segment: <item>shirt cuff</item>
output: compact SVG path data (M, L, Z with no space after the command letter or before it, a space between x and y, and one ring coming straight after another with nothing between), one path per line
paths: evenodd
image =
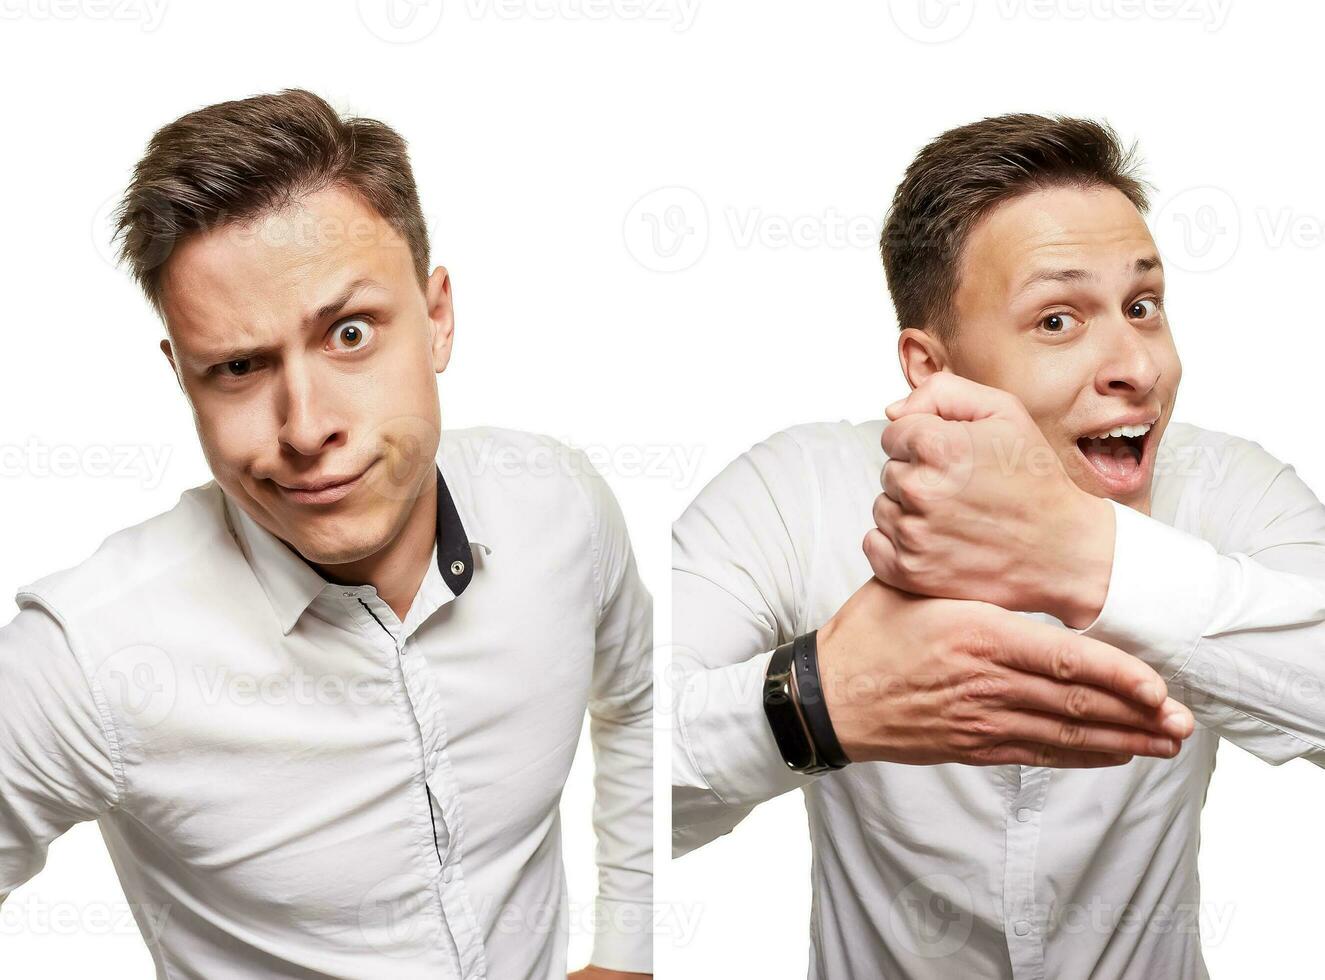
M599 898L595 902L595 935L590 963L604 969L651 974L653 970L653 909L651 904Z
M719 668L695 671L688 679L679 707L678 717L683 745L697 770L715 794L730 806L752 806L804 785L815 777L796 773L785 764L764 711L762 694L767 665L774 651L768 651L743 662Z
M1166 682L1181 671L1212 619L1218 579L1218 552L1207 542L1110 499L1115 512L1116 531L1112 569L1104 603L1094 622L1076 632L1121 648L1149 664Z

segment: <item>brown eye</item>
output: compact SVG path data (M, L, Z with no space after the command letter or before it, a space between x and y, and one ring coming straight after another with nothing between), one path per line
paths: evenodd
M363 347L371 337L373 328L363 319L353 319L336 325L333 329L333 340L338 349L351 350Z
M241 376L247 374L251 368L251 359L239 359L226 362L225 367L226 372L231 376Z
M1080 321L1070 313L1064 312L1056 312L1043 317L1038 325L1047 333L1058 334L1068 332L1074 325L1078 325Z
M1136 302L1130 307L1128 312L1130 317L1136 319L1143 319L1154 315L1159 309L1159 303L1154 299L1144 299Z

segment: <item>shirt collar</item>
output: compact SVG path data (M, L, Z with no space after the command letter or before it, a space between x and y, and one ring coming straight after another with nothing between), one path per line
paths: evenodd
M243 552L277 616L283 634L288 635L308 607L330 584L286 543L254 520L226 494L222 492L227 520ZM477 538L479 524L472 501L463 487L454 487L446 481L439 458L435 467L437 486L436 539L433 552L439 574L456 597L471 583L474 567L473 545L490 554L491 548Z

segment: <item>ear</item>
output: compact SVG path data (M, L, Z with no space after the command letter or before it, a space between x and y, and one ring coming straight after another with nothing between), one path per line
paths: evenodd
M912 389L916 388L931 375L946 370L950 370L949 357L944 344L928 331L917 328L904 328L901 333L898 343L898 356L903 373Z
M173 375L181 391L184 392L183 383L173 356L173 349L169 339L162 339L160 343L160 348L169 363Z
M441 374L446 368L451 357L454 331L454 315L449 274L445 267L437 266L428 279L425 294L431 331L431 349L435 372Z

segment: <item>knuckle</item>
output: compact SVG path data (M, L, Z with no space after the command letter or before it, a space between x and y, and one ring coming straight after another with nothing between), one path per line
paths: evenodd
M975 747L989 745L998 733L997 726L987 717L980 714L965 721L960 729L960 737L965 744Z
M940 434L930 426L918 432L913 441L914 452L917 458L926 461L942 459L944 452L944 444Z
M961 651L980 660L991 661L995 660L1001 648L999 637L996 631L986 624L974 621L961 626L955 638L955 647Z
M1042 745L1037 747L1034 754L1035 758L1035 765L1039 767L1056 767L1061 757L1060 752L1052 746Z
M920 503L919 488L915 484L914 478L908 474L900 474L893 481L896 489L898 502L905 510L914 508Z
M876 525L882 527L888 522L888 516L886 504L885 502L889 499L886 494L881 493L875 498L872 509L872 515Z
M999 702L1007 696L1007 685L1005 681L991 674L979 674L969 679L965 684L962 692L965 700L981 703Z
M1059 734L1059 741L1063 746L1071 748L1079 748L1085 745L1087 734L1085 726L1065 721L1060 727Z
M1074 718L1083 718L1087 717L1091 709L1093 699L1088 689L1082 686L1074 686L1069 688L1065 698L1064 709L1066 716Z
M897 521L894 529L899 543L905 548L912 551L922 551L926 541L926 528L924 520L908 515L903 515Z
M1054 677L1064 680L1070 680L1079 676L1081 669L1081 659L1080 652L1074 647L1068 644L1059 644L1051 652L1051 662Z

